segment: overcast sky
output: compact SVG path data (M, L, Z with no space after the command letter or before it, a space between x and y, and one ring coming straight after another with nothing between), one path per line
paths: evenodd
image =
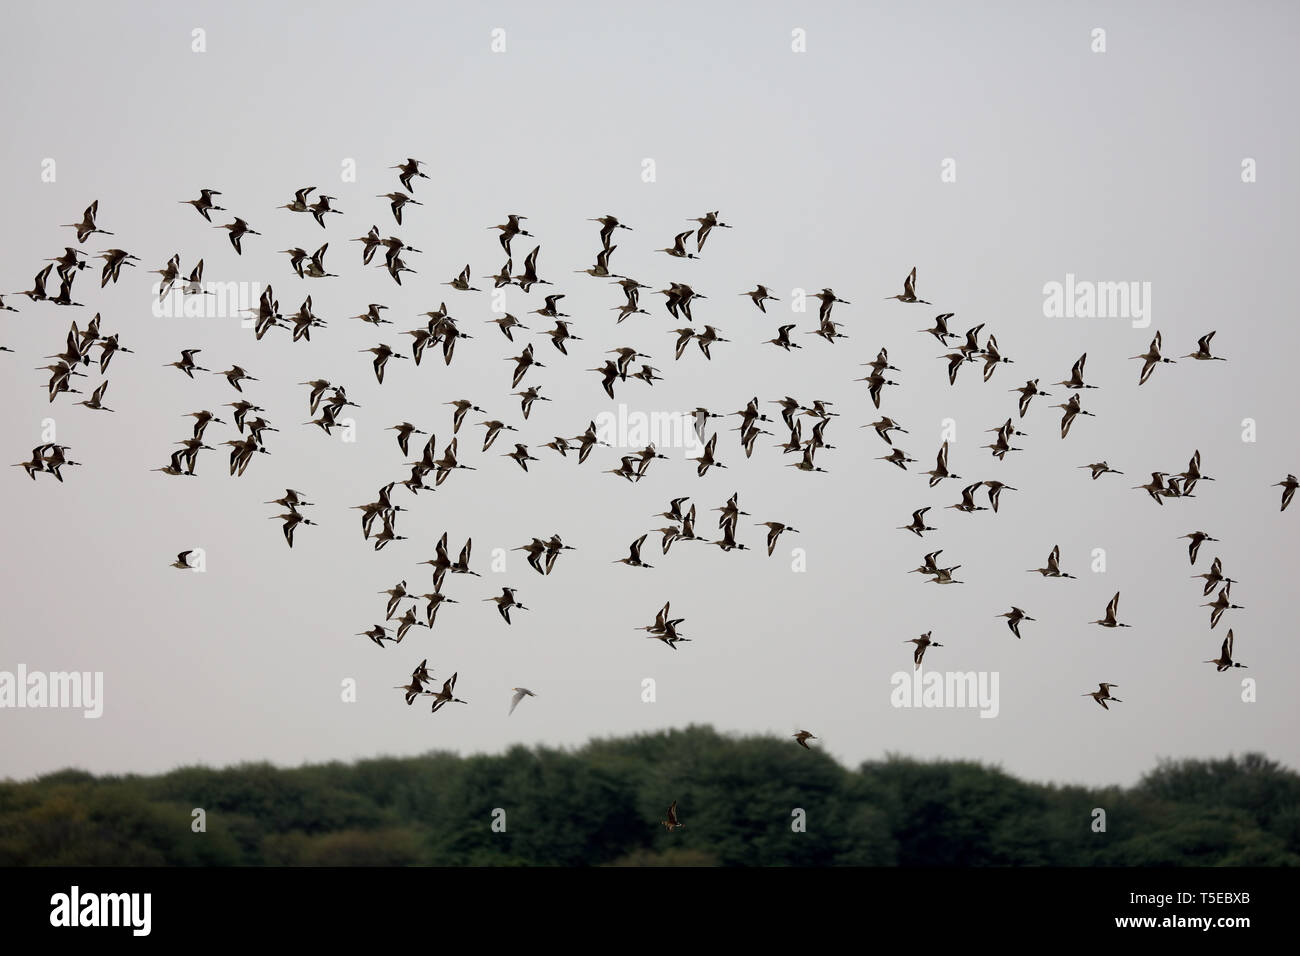
M285 764L427 751L498 752L514 743L561 745L702 721L737 733L809 731L849 765L893 753L990 761L1035 781L1131 782L1158 759L1258 750L1297 766L1294 621L1299 505L1280 515L1278 480L1300 469L1293 363L1300 341L1291 300L1296 240L1296 11L1290 4L744 4L459 4L32 4L8 12L0 46L1 289L23 290L95 198L103 229L84 249L127 248L142 261L103 291L89 269L75 283L76 310L7 296L0 331L6 461L27 458L49 416L77 462L63 483L5 468L2 669L103 671L103 718L56 710L0 710L0 775L22 778L68 766L120 773L265 759ZM817 475L786 467L779 420L745 460L731 418L718 420L720 469L700 479L678 450L634 486L607 473L622 452L598 448L582 467L539 446L607 411L734 410L787 396L835 402ZM151 274L179 251L185 271L204 258L207 280L273 284L286 313L308 294L329 325L296 345L280 330L259 342L234 319L154 318ZM183 414L238 398L223 378L162 367L196 347L202 366L248 369L246 392L278 429L242 478L228 477L224 450L201 453L197 479L152 474L191 429ZM465 470L428 495L396 490L403 540L376 554L350 509L410 472L388 427L406 418L447 443L453 398L481 404L459 433ZM604 213L625 221L611 267L657 288L682 280L706 295L694 315L733 341L672 360L673 322L655 294L641 300L650 313L614 325L621 290L589 276ZM45 396L39 364L96 311L136 354L113 358L104 414ZM383 619L383 590L403 578L420 594L441 532L457 547L471 535L479 578L448 576L439 622L381 650L354 634ZM933 630L932 670L997 672L1001 712L891 707L891 675L911 669L910 637ZM552 287L508 292L507 307L534 330L501 337L488 295L440 286L469 262L478 287L504 261L492 224L523 213ZM717 535L715 507L740 492L742 552L683 542L642 570L613 563L678 495L698 503L700 534ZM1043 286L1067 276L1151 284L1151 328L1120 318L1045 318ZM394 361L381 388L360 350L384 341L409 353L408 330L443 300L467 333L452 363ZM949 387L938 343L919 332L944 311L958 332L983 322L1013 362L984 383L972 365ZM959 476L1007 481L1000 514L952 512L965 480L926 486L945 418L956 422L949 464ZM308 426L307 379L346 384L358 433L350 445ZM401 289L347 241L374 224L423 250ZM439 680L457 670L464 707L405 706L394 687L426 656ZM1036 376L1054 397L1033 402L1017 452L998 463L981 446L1016 407L1010 389ZM620 383L610 403L592 371L618 345L648 353L666 381ZM834 309L848 338L833 345L811 335L816 312L790 313L791 290L829 286L849 302ZM507 573L490 572L491 552L559 532L574 547L542 578L511 551ZM1160 508L1132 485L1184 467L1196 448L1212 481ZM254 227L242 255L186 205L203 186ZM1057 382L1086 350L1089 417L1060 439ZM1196 579L1219 554L1241 605L1212 631ZM1137 361L1158 328L1170 357L1188 354L1208 330L1225 362L1162 364L1139 389ZM544 365L524 379L552 398L523 423L506 361L530 341ZM710 209L734 228L714 231L698 262L654 252ZM400 228L378 195L400 187L390 166L411 155L430 163ZM267 504L289 486L317 503L289 551ZM514 435L479 453L484 416L512 423L539 458L528 475L502 456ZM579 341L562 357L540 333L543 293L560 292ZM331 279L299 280L278 250L328 242ZM307 184L338 198L327 228L278 207ZM882 345L899 370L877 413L857 379ZM890 450L864 425L883 413L900 422L912 473L874 459ZM667 599L691 642L674 651L637 631ZM941 588L908 571L936 548L965 584ZM507 627L485 600L506 584L530 608ZM1245 670L1220 675L1208 664L1230 626ZM927 306L887 301L914 265ZM937 531L922 540L896 529L924 504ZM1180 535L1200 528L1215 536L1193 570ZM1056 543L1073 581L1032 576ZM757 521L797 526L768 559ZM763 316L740 294L761 281L782 299ZM1017 641L997 615L1014 604L1036 618ZM1127 630L1092 627L1117 589ZM373 301L390 306L382 331L348 318ZM204 548L205 574L169 568L179 550ZM1082 696L1102 680L1120 685L1109 713ZM1078 466L1103 459L1127 474L1093 481ZM799 352L762 344L793 320ZM507 717L511 687L538 693ZM1242 703L1241 677L1257 679L1257 702ZM791 547L806 549L807 572L791 571ZM1090 571L1093 548L1106 549L1106 573ZM1257 421L1258 441L1242 442L1244 418ZM340 701L345 680L357 681L358 702ZM240 436L212 424L208 444ZM516 269L532 244L516 239Z

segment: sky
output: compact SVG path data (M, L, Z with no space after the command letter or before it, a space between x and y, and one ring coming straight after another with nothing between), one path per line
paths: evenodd
M0 44L0 108L0 291L15 292L75 238L67 224L98 198L101 229L81 249L126 248L141 260L106 289L82 272L69 309L6 294L0 319L1 445L20 463L52 422L76 462L62 482L5 467L2 670L102 672L104 711L0 708L0 776L22 779L70 766L111 774L265 760L284 765L443 750L472 754L703 723L734 733L812 733L847 765L895 754L985 761L1039 782L1130 783L1161 759L1259 751L1300 766L1293 629L1299 505L1279 514L1280 480L1300 469L1292 366L1300 341L1286 282L1300 249L1290 214L1296 209L1296 9L1286 3L874 4L656 4L314 4L310 11L255 4L76 3L10 10ZM583 466L539 446L580 432L600 412L738 411L754 396L774 422L745 459L732 417L715 420L722 469L700 478L678 448L634 485L606 473L626 451L599 447ZM259 343L237 318L155 317L154 275L174 252L212 282L271 283L287 314L308 294L327 325L299 344L274 330ZM242 478L227 475L224 450L201 453L196 479L153 473L191 429L185 414L239 398L223 378L164 366L195 347L204 367L248 369L245 392L277 429ZM464 470L427 495L395 490L404 540L374 552L351 509L410 472L388 427L406 419L447 443L454 398L478 403L458 435ZM695 329L712 324L730 341L672 358L674 321L649 291L640 314L616 325L619 288L589 275L605 213L624 221L610 267L658 289L675 280L696 288ZM94 314L134 352L113 358L104 413L46 397L41 363ZM386 587L429 591L426 561L445 530L454 551L471 536L479 578L449 575L438 623L381 650L355 633L383 620ZM893 707L894 674L912 672L910 637L933 632L926 671L997 674L998 710ZM496 330L491 296L442 286L468 263L479 288L505 259L490 227L512 212L529 217L513 248L516 271L535 240L545 287L507 290L504 307L532 328L509 342ZM742 551L647 539L648 570L615 563L676 496L690 495L702 536L717 537L715 508L739 492ZM1047 317L1044 286L1068 277L1149 288L1149 328L1123 317ZM362 350L383 341L410 354L406 335L443 301L466 333L452 363L392 361L380 387ZM949 386L939 344L921 332L943 311L957 333L982 323L1012 360L985 382L971 365ZM775 399L833 402L818 474L789 468ZM306 380L347 386L355 442L309 427ZM420 249L401 288L348 242L374 225ZM439 682L455 671L466 706L405 705L396 689L425 656ZM611 403L593 372L616 346L647 352L664 381L619 383ZM1156 470L1178 473L1198 448L1211 481L1161 507L1134 487ZM1004 462L982 449L1031 377L1053 396L1035 399ZM1197 574L1218 554L1241 605L1212 630ZM1226 362L1163 363L1141 387L1135 360L1159 329L1167 357L1188 355L1207 331ZM815 338L816 311L792 312L793 292L830 286L846 302L833 311L847 339ZM523 422L506 361L530 341L543 365L525 378L549 397ZM711 209L733 228L714 230L698 261L655 252ZM1086 416L1059 438L1060 382L1086 351ZM292 486L315 502L289 550L268 502ZM562 356L542 333L543 294L559 292L579 340ZM575 547L543 578L510 549L556 532ZM400 228L384 201L406 156L428 162ZM999 514L947 511L970 481L1007 482ZM298 279L279 250L328 242L329 279ZM280 207L306 184L337 198L326 228ZM865 424L884 414L902 424L911 472L875 459L890 450ZM877 413L858 379L882 346L898 369ZM638 631L667 600L690 642L672 650ZM943 588L907 571L936 548L964 583ZM237 257L218 225L236 214L257 230ZM526 607L508 627L486 600L506 585ZM204 186L223 192L211 226L184 204ZM1207 666L1230 626L1244 671ZM925 483L947 427L954 480ZM1072 581L1030 575L1056 544ZM1034 617L1017 640L997 615L1015 604ZM501 456L515 439L539 457L527 474ZM914 266L925 305L890 300ZM796 526L767 557L759 521ZM1116 590L1126 630L1093 627ZM520 428L480 452L485 417ZM780 298L763 315L741 294L759 282ZM1109 712L1082 696L1103 680L1119 685ZM169 567L179 550L204 550L203 574ZM789 321L802 348L788 353L764 342ZM382 330L351 319L373 301L389 306ZM1179 535L1210 532L1194 569ZM1104 459L1124 473L1092 481L1079 466ZM897 529L928 504L926 540ZM513 686L537 693L508 716ZM214 423L208 444L241 436Z

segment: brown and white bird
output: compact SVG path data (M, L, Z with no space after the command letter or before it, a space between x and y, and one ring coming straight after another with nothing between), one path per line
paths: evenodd
M1090 469L1092 480L1095 480L1102 475L1108 473L1125 474L1121 471L1115 470L1109 466L1107 462L1104 461L1085 465L1077 467Z
M629 556L616 560L611 563L622 563L631 567L648 568L654 567L641 559L641 549L649 533L642 535L629 545Z
M673 801L667 812L667 819L659 822L670 832L685 827L679 820L677 814L677 801Z
M376 198L385 198L390 200L390 207L394 217L398 225L402 225L402 215L403 207L408 204L423 205L419 201L415 200L411 196L399 191L395 191L387 194L381 194Z
M757 526L768 528L767 539L767 552L770 557L772 555L777 541L781 534L786 532L793 533L799 533L798 529L791 527L780 522L770 522L759 522Z
M1188 548L1191 565L1195 565L1201 544L1207 541L1212 542L1219 542L1220 539L1214 538L1204 531L1197 531L1179 537L1190 539Z
M1181 357L1202 361L1210 361L1214 360L1223 361L1227 359L1212 354L1210 344L1216 332L1212 331L1199 338L1197 345L1197 351Z
M1231 582L1227 582L1220 590L1214 602L1201 605L1211 608L1211 629L1215 627L1226 610L1231 609L1244 609L1244 607L1231 603L1230 598Z
M454 696L454 692L459 673L453 673L452 677L445 681L441 690L435 693L427 691L422 692L426 695L434 697L431 713L436 713L448 703L468 703Z
M420 169L426 163L417 159L409 158L402 164L396 165L388 168L399 170L399 180L404 188L413 192L413 179L417 177L427 179L431 178Z
M1019 627L1020 623L1024 621L1034 621L1035 619L1029 616L1021 609L1013 605L1011 610L996 616L1007 618L1008 627L1017 638L1021 638Z
M178 553L177 559L169 566L175 568L185 570L192 570L195 566L190 563L189 556L194 553L191 549Z
M202 188L198 199L179 201L183 204L192 205L195 209L206 221L211 222L209 212L214 211L226 211L224 207L216 206L211 197L222 195L220 191Z
M602 248L607 250L611 248L612 235L615 229L624 229L632 232L631 228L620 222L617 217L610 215L606 215L601 217L591 218L587 221L594 221L601 224L600 237L602 244Z
M1284 489L1282 494L1280 511L1285 511L1295 494L1297 487L1300 487L1300 481L1292 474L1288 474L1284 481L1274 484L1273 487L1281 487Z
M395 639L388 636L388 628L383 625L376 624L372 628L365 632L359 632L354 636L365 636L382 649L383 649L383 641L388 641L396 643Z
M1050 393L1044 392L1038 389L1038 379L1027 381L1025 386L1009 390L1020 393L1020 398L1018 402L1019 417L1023 418L1027 412L1031 399L1036 396L1050 397Z
M902 294L885 297L886 300L894 299L905 303L928 304L932 304L924 300L917 298L915 290L917 269L913 267L904 282L904 290Z
M289 512L276 516L272 516L271 520L279 519L284 522L282 530L287 543L291 549L294 543L294 532L299 524L312 525L316 524L291 507Z
M106 379L94 390L90 399L81 401L78 404L94 410L100 410L113 412L114 410L103 405L101 401L109 383Z
M1088 412L1081 407L1080 399L1077 394L1071 396L1066 403L1059 404L1051 407L1064 409L1060 426L1062 440L1067 436L1076 417L1080 415L1095 417L1092 412Z
M1105 615L1104 619L1088 622L1110 628L1121 627L1130 627L1130 625L1118 622L1116 617L1120 598L1120 592L1117 592L1106 607Z
M1203 578L1206 582L1203 589L1203 596L1208 596L1214 589L1222 583L1236 583L1234 579L1226 578L1222 573L1222 563L1220 558L1216 557L1212 562L1209 572L1191 576Z
M503 587L501 595L483 599L485 601L491 601L497 604L499 614L507 624L511 624L510 612L513 607L522 610L530 610L515 600L515 588Z
M940 643L932 640L931 635L932 632L927 631L919 637L907 640L905 643L912 643L916 645L914 652L914 669L919 670L926 651L929 647L940 647L945 646Z
M98 200L94 200L84 211L83 220L79 223L65 224L61 227L74 228L77 232L78 243L83 243L92 234L114 235L112 233L98 228L96 224L98 209Z
M1104 709L1109 709L1106 701L1123 702L1119 699L1114 697L1110 694L1110 688L1119 686L1117 684L1104 682L1099 684L1099 690L1080 696L1090 696Z
M690 221L699 222L700 226L696 233L697 251L701 251L704 244L713 228L733 228L728 224L721 222L718 218L718 211L710 211L704 216L691 219Z
M1061 385L1069 389L1076 389L1097 388L1094 386L1085 384L1083 378L1085 362L1086 364L1087 353L1083 353L1073 365L1070 378L1053 384Z
M1148 352L1129 358L1143 360L1144 364L1140 372L1139 385L1145 384L1156 365L1162 363L1173 364L1175 360L1161 357L1161 333L1157 331L1149 347Z
M995 514L999 511L1000 496L1003 491L1018 491L1018 489L997 480L987 480L982 483L988 490L988 499Z
M934 487L942 480L946 478L961 479L960 475L952 474L948 469L948 451L949 443L945 439L937 455L936 468L926 473L929 477L929 487Z
M229 241L237 254L242 255L242 238L246 235L261 235L261 233L252 229L246 221L236 216L232 223L222 225L215 227L227 229Z
M1059 566L1060 549L1059 545L1055 545L1050 554L1045 568L1033 569L1028 569L1031 573L1036 572L1045 577L1055 577L1073 579L1073 575L1060 571Z
M933 531L938 529L926 525L924 521L924 514L930 509L930 505L913 512L912 521L908 526L900 526L898 530L908 530L914 533L919 537L923 537L924 531Z
M1233 668L1247 668L1246 664L1236 663L1233 659L1234 637L1231 628L1222 644L1219 658L1202 662L1216 664L1217 671L1221 672Z
M387 362L391 359L403 360L407 357L397 353L385 344L381 343L377 347L359 350L361 352L368 352L374 355L373 366L378 383L383 384Z
M765 301L780 301L777 297L771 296L766 286L759 284L754 291L739 293L749 297L762 313L766 313Z

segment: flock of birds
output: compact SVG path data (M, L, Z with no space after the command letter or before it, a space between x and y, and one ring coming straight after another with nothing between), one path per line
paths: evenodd
M439 487L456 472L479 468L464 462L457 440L470 412L484 417L474 425L483 429L480 455L486 455L505 431L519 437L521 430L465 397L443 403L453 410L441 445L435 433L404 420L392 426L406 475L383 484L372 500L351 507L360 511L362 536L378 551L407 537L398 533L399 518L411 510L414 499ZM222 371L199 365L202 349L188 348L167 365L193 381L196 372L224 378L234 395L218 408L230 408L229 422L207 408L182 414L193 420L190 435L177 442L165 465L154 470L170 477L195 477L201 452L229 447L229 476L242 477L259 455L270 454L270 434L280 432L245 393L244 385L260 381L237 363ZM751 458L761 436L780 437L762 426L782 427L787 440L774 443L790 466L807 473L825 473L828 430L839 414L828 400L805 402L787 395L765 403L780 407L769 416L757 395L737 411L721 412L702 407L689 410L703 450L693 461L698 477L727 466L711 421L738 417L738 451ZM660 290L612 270L617 238L633 230L611 214L592 219L600 226L594 265L574 271L619 286L624 300L609 308L618 312L613 328L638 315L650 315L641 293L663 296L663 308L679 327L672 329L674 361L683 360L692 341L705 361L712 361L714 347L729 343L719 327L695 320L693 308L709 298L686 282L672 281ZM105 405L110 363L117 353L133 354L114 334L104 334L99 313L83 326L73 320L61 352L48 356L46 389L50 403L66 395L91 395L77 403L93 411L113 411ZM436 544L433 557L418 563L431 566L430 591L408 590L405 579L386 591L385 620L360 633L379 647L400 643L412 628L433 628L441 605L458 602L442 590L448 575L481 576L471 567L472 539L468 539L453 560L445 532ZM690 496L675 497L658 516L665 523L640 533L613 562L648 570L646 540L656 533L662 557L678 542L707 542L725 552L751 549L740 537L743 517L738 492L718 507L717 539L699 533L697 505ZM380 387L394 364L410 360L414 367L440 349L445 365L453 363L458 341L475 339L444 301L421 315L424 323L399 333L410 338L409 353L385 340L363 350ZM17 293L37 305L83 309L74 298L74 284L93 259L81 247L94 235L114 236L100 227L98 200L73 224L77 245L69 245L36 274L31 289ZM497 273L475 280L468 264L443 284L459 295L484 292L471 283L480 280L496 289L511 285L529 295L535 287L556 285L542 276L539 260L542 245L535 240L516 273L513 243L521 237L534 240L523 215L511 214L494 227L505 260ZM959 334L948 329L955 313L943 312L922 330L943 346L948 382L954 385L964 366L977 365L984 382L989 382L1000 366L1013 363L982 323ZM256 341L278 329L295 341L311 341L311 332L328 326L315 312L310 294L296 311L283 312L271 284L267 285L251 315ZM585 370L598 376L600 390L610 399L632 379L650 387L664 379L660 369L645 362L652 357L625 345L606 350L604 364ZM417 271L407 263L421 251L376 226L350 241L362 243L361 264L383 269L397 285ZM558 436L533 445L508 439L514 450L500 452L525 472L539 459L531 450L544 449L581 467L601 442L593 418L576 437ZM309 425L331 434L347 408L360 408L343 383L318 378L304 382ZM526 313L554 326L535 330L555 349L546 356L557 366L569 359L568 343L582 341L569 314L562 312L564 293L547 291L540 306ZM1012 442L1027 434L1017 426L1029 411L1033 399L1051 397L1036 377L1010 390L1018 394L1015 414L989 430L996 437L985 447L997 461L1023 449ZM1199 450L1182 473L1151 472L1151 481L1138 486L1161 507L1167 499L1192 497L1198 483L1215 480L1203 472ZM510 362L510 397L519 399L520 423L527 422L536 403L550 401L539 383L520 388L532 370L546 368L530 342ZM713 210L691 220L697 225L675 234L671 244L655 251L675 260L699 260L713 230L732 229ZM204 285L205 264L200 258L187 273L177 252L157 271L160 299L178 289L183 297L213 294ZM419 697L431 697L434 714L450 703L467 703L455 696L458 672L443 680L440 689L424 660L401 688L408 706ZM1094 415L1082 406L1082 395L1096 387L1085 380L1087 354L1076 360L1067 378L1050 384L1069 393L1061 403L1060 436L1065 440L1078 417ZM237 215L228 224L212 223L221 191L203 188L197 198L182 200L214 227L226 230L234 254L242 256L244 240L263 235ZM1002 492L1020 490L997 480L973 480L961 486L960 500L946 507L964 513L998 511ZM64 468L85 464L68 459L69 446L46 442L19 464L33 480L45 474L62 483ZM395 167L402 189L383 194L399 227L406 207L422 205L414 197L416 181L429 179L421 161L409 159ZM287 488L283 496L266 503L278 506L284 540L292 549L298 529L316 525L302 510L312 506L302 492ZM304 186L280 209L310 216L321 229L328 229L329 215L341 215L333 197ZM532 571L547 577L564 551L576 550L555 533L520 544ZM833 345L848 337L834 317L834 306L851 304L827 287L814 294L818 302L816 328L804 331ZM326 268L329 241L310 253L302 246L283 250L293 276L308 281L336 276ZM895 444L895 434L910 434L896 419L885 415L860 427L871 429L890 451L878 458L905 471L917 461ZM874 408L880 410L886 387L897 386L887 348L881 348L861 381ZM1219 589L1211 608L1211 629L1232 608L1231 585L1217 556L1203 577L1205 596ZM644 478L655 461L668 457L651 445L623 456L606 472L633 483ZM99 252L101 290L142 261L139 256L117 247ZM666 601L651 624L638 628L675 651L686 638ZM962 584L954 575L962 565L941 566L941 549L926 554L916 571L939 585ZM1131 358L1142 362L1137 381L1144 385L1158 366L1176 361L1165 357L1159 331L1146 352ZM931 489L947 480L966 481L950 469L946 440L936 454L934 468L923 472ZM526 611L516 587L503 587L499 595L488 597L507 626L513 612ZM508 312L487 320L513 346L516 334L533 330L520 317ZM394 324L382 303L371 303L353 319L380 331ZM765 529L765 551L771 556L781 536L799 531L781 520L749 522ZM929 306L917 293L916 268L903 279L902 292L884 298L903 304ZM787 352L803 347L794 337L796 323L779 324L774 337L763 341ZM1212 352L1213 330L1199 339L1196 350L1180 357L1202 362L1225 361ZM1075 578L1061 569L1060 547L1053 547L1043 568L1029 569L1047 578ZM914 668L920 668L927 649L944 647L928 632L912 639ZM903 529L922 537L937 529L925 523L931 505L917 509ZM764 317L767 303L781 301L759 283L753 290L741 292ZM1246 666L1235 661L1231 629L1214 663L1219 671ZM1120 593L1116 593L1095 625L1110 628L1130 626L1118 620ZM1000 615L1018 640L1022 623L1036 620L1015 606ZM1108 474L1124 474L1103 461L1078 465L1097 480ZM233 426L236 434L221 443L206 443L210 425ZM1282 481L1281 509L1285 512L1300 482L1291 474ZM1193 567L1201 544L1218 540L1198 530L1188 534ZM1107 710L1114 682L1103 682L1089 695ZM532 690L511 687L510 713ZM192 551L183 551L171 566L192 568ZM670 830L680 827L674 802L663 824ZM93 388L77 386L97 368L100 379ZM813 735L801 729L793 738L804 748ZM52 272L58 276L58 293L48 293ZM17 312L0 297L0 310Z

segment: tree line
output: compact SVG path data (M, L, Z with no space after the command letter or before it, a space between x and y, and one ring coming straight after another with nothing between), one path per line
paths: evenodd
M1162 762L1131 788L1028 783L987 765L965 761L923 761L896 755L848 769L820 750L803 750L787 738L724 735L705 725L595 741L574 750L516 746L499 755L391 757L284 768L256 762L220 769L193 766L154 776L100 776L69 769L28 781L0 781L0 865L283 866L654 866L1288 866L1300 863L1300 775L1259 754ZM669 833L660 823L674 799L683 828Z

